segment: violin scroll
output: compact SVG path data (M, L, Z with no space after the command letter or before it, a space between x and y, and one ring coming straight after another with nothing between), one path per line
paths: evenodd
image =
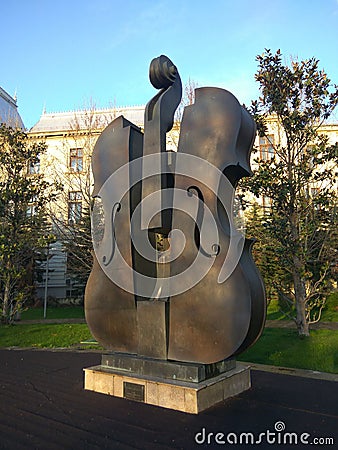
M167 56L162 55L153 59L150 65L149 73L149 77L152 85L157 89L166 89L172 85L175 81L178 75L178 71L176 67L172 62Z

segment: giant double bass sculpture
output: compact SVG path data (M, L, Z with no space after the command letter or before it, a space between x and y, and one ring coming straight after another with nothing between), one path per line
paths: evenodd
M182 119L177 153L166 150L166 134L173 126L175 112L182 95L181 81L177 69L169 59L163 55L150 62L150 81L159 91L145 107L144 135L140 129L121 116L114 120L102 133L95 146L92 159L92 167L94 178L94 202L93 219L94 265L87 284L85 296L86 319L94 337L108 350L163 360L210 364L230 358L243 351L257 340L264 326L266 305L263 282L251 256L252 240L246 239L234 224L233 209L235 188L241 177L251 175L249 159L256 131L255 123L247 111L230 92L217 88L200 88L195 90L195 103L185 108Z

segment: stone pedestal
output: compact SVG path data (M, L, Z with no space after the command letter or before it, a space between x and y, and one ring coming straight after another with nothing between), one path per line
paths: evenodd
M210 365L181 363L142 358L136 356L119 354L108 354L102 356L102 364L84 369L85 375L84 388L88 390L171 409L196 414L228 398L236 395L250 388L251 384L249 367L231 360L223 361Z

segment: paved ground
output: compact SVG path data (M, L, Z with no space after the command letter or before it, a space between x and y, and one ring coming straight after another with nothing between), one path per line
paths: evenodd
M99 363L101 354L93 352L71 352L16 350L0 350L0 449L35 449L52 450L69 449L74 450L81 449L163 449L226 448L237 446L221 444L226 438L235 441L240 432L253 433L257 440L261 432L261 445L242 444L240 448L309 448L304 445L278 445L286 437L285 432L297 433L297 440L304 433L303 439L308 439L334 437L335 445L327 445L320 448L337 448L338 438L338 382L252 370L252 389L222 403L196 416L111 397L83 390L83 374L82 369ZM203 442L203 428L207 431L203 445L195 442L196 432L198 441ZM277 439L274 445L265 442L267 430L270 440ZM214 443L215 432L225 434L217 436L220 444ZM207 445L207 433L213 433L210 437L211 444ZM282 429L285 425L285 431L277 433L275 427Z

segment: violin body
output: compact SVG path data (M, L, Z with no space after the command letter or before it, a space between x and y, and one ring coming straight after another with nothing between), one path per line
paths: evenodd
M266 306L264 285L250 253L254 241L248 239L236 228L233 213L235 189L241 177L251 175L249 158L257 127L250 115L230 92L216 88L201 88L196 90L195 103L185 108L182 120L177 155L166 152L165 138L172 125L175 111L181 97L181 82L176 68L167 57L161 56L151 63L150 78L153 85L161 91L146 106L144 136L140 130L121 116L113 121L103 132L97 142L93 153L94 199L101 202L103 214L93 214L94 262L85 293L86 320L94 337L108 350L133 354L157 359L209 364L224 360L242 352L258 339L264 326ZM142 242L148 242L147 252L142 254ZM104 229L100 236L95 236L100 227ZM182 234L186 242L182 247Z
M263 284L255 265L250 255L251 247L248 242L243 242L244 247L239 259L230 276L220 284L218 278L229 250L232 218L219 200L222 195L226 195L225 204L231 207L235 190L223 185L225 180L220 177L217 195L208 187L214 183L205 173L202 183L201 174L194 179L179 175L175 177L175 188L189 191L192 187L202 197L202 201L211 212L217 223L219 249L217 254L209 257L215 259L211 268L203 279L188 291L170 298L170 326L168 358L183 361L211 363L231 357L239 348L244 349L254 341L260 333L264 324L265 298ZM255 136L256 128L253 120L232 94L225 90L214 88L202 88L196 90L195 104L185 108L182 120L178 152L196 155L217 167L227 178L234 189L241 177L250 175L249 157ZM192 219L185 217L184 212L173 209L173 229L184 227L183 231L187 240L183 253L171 263L171 276L191 265L200 250L199 243L203 240L199 235L196 239L196 229ZM259 309L258 319L254 312ZM215 175L212 170L208 176Z
M87 323L92 334L104 347L110 350L132 353L137 353L138 346L136 304L135 296L114 283L108 273L103 270L104 263L110 261L110 273L119 272L121 277L128 278L128 284L133 285L132 275L116 260L116 255L112 254L117 246L124 260L128 265L132 267L132 246L130 238L130 215L133 191L123 196L113 214L114 207L117 202L113 200L112 193L104 189L105 186L109 187L107 181L112 174L138 156L142 150L143 135L140 130L121 116L114 120L101 134L95 146L92 157L92 167L94 178L94 187L93 196L94 200L99 199L103 206L104 214L104 234L100 242L94 242L94 261L92 270L86 285L85 298L85 314ZM100 254L100 246L104 249L104 255ZM126 179L126 185L130 186L130 180ZM128 170L126 176L130 175Z

